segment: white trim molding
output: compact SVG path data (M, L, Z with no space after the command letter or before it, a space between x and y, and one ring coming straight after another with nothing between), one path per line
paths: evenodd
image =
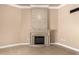
M66 45L59 43L50 43L51 45L55 45L60 46L64 48L68 49L75 52L75 53L79 55L79 49L71 47L71 46Z
M13 7L22 8L30 8L32 7L26 6L21 6L14 4L6 4Z
M48 7L48 9L58 9L58 7Z
M27 43L17 43L13 44L10 44L2 46L0 46L0 49L6 48L13 47L21 45L25 45L29 46L31 44Z
M67 5L68 4L63 4L57 7L59 9Z
M60 46L69 50L70 51L76 52L74 53L78 55L79 55L79 49L74 48L70 46L59 43L50 43L50 45L56 45L60 47ZM40 46L34 45L35 46L31 45L29 44L31 43L15 43L17 44L12 44L1 46L0 45L0 49L12 47L23 45L35 47L44 47L44 45Z
M51 7L48 5L35 5L25 6L21 6L14 4L5 4L13 7L21 8L22 9L29 8L38 7L42 7L50 9L59 9L67 5L68 4L62 4L59 6L55 7Z
M48 5L30 5L30 7L44 7L48 8L50 6Z
M57 7L47 7L50 9L59 9L67 5L68 4L63 4Z

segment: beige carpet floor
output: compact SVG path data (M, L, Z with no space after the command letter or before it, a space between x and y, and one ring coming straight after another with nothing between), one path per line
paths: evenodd
M23 45L19 45L21 46L17 46L8 48L0 49L0 55L74 55L74 53L70 52L65 49L55 46L51 46L47 47L43 46L45 47L36 47Z

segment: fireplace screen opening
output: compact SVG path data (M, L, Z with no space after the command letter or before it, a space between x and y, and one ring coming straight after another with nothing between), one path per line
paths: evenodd
M43 36L35 36L34 39L34 44L44 44L45 37Z

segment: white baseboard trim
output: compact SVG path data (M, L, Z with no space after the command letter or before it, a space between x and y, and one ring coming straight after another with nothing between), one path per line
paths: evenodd
M75 51L78 55L79 53L79 49L74 48L60 43L50 43L50 45L56 45L61 46L70 50ZM30 46L30 44L28 43L15 43L17 44L12 44L1 46L0 45L0 49L12 47L21 45L25 45Z
M77 53L75 54L79 54L79 49L74 48L70 46L59 43L49 43L52 45L56 45L61 46L68 49L73 51Z
M0 49L12 47L22 45L31 45L28 43L15 43L17 44L12 44L1 46L0 45Z

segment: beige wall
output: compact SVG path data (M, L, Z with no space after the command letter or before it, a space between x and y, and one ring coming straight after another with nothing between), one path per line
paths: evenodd
M31 25L31 9L27 8L26 9L22 9L14 7L7 5L0 5L0 45L6 45L18 43L25 43L23 42L29 43L30 39L30 35Z
M73 5L67 5L59 9L59 14L58 27L58 31L57 35L58 33L58 37L56 41L56 42L67 45L72 47L77 48L79 49L79 45L78 47L79 43L79 11L77 12L73 12L75 13L70 14L70 10L75 8L78 7L79 7L79 5L71 4Z
M21 37L20 35L22 42L30 43L30 38L31 26L31 9L29 8L24 8L26 9L21 9L22 13L21 12L22 16L21 20L22 18L21 23Z
M32 23L30 22L32 22L31 19L31 9L30 8L26 8L22 9L14 7L7 5L0 5L0 45L6 45L18 43L29 43L30 41L30 35ZM55 31L55 30L57 27L57 17L58 17L57 13L58 13L56 9L50 9L49 12L49 28L51 31L51 42L54 42L55 36L54 37Z
M55 38L56 34L57 27L58 17L58 9L56 9L52 8L54 9L49 9L49 24L50 36L50 42L53 43L55 42L56 36Z
M21 18L21 10L17 8L8 6L6 5L0 5L0 45L12 44L16 43L21 42L20 37L19 39L20 34L19 36L20 31L19 28L20 30Z
M56 30L57 28L58 15L58 9L51 8L53 9L49 9L49 29L52 30Z

